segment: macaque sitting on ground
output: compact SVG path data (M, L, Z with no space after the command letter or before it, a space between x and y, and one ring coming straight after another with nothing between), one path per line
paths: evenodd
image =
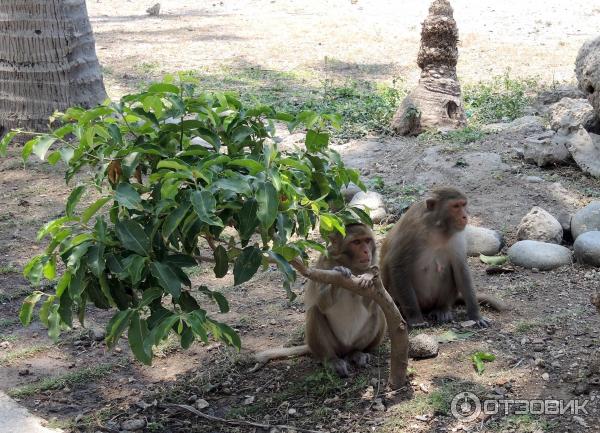
M379 306L372 301L341 287L336 287L311 280L305 293L306 321L305 337L306 345L296 347L272 349L255 355L256 360L263 363L271 359L310 353L317 359L332 366L339 376L346 377L349 372L349 361L362 368L370 361L368 352L376 348L382 341L386 328L385 317ZM328 256L322 255L316 264L316 268L337 270L348 278L353 274L358 276L365 273L375 263L376 249L374 235L370 228L362 224L346 225L346 237L337 234L332 237ZM361 284L369 285L373 282L365 278Z
M427 326L424 315L437 322L442 323L454 320L452 310L457 301L465 302L468 318L475 321L479 327L487 327L490 322L480 314L478 301L483 301L499 311L504 308L500 301L488 295L476 295L467 261L466 244L464 230L468 221L466 195L453 188L440 188L433 191L430 197L423 201L412 205L388 234L382 246L380 263L383 284L399 307L403 316L411 327Z

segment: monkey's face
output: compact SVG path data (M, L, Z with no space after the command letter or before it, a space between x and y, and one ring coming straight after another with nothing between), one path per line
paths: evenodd
M369 268L372 262L374 249L375 245L374 240L371 236L357 236L350 239L346 246L347 255L350 256L351 268L357 271L366 272Z
M454 200L449 200L447 203L446 213L450 227L454 228L456 231L460 231L464 229L468 222L467 204L467 200L463 199L456 199Z

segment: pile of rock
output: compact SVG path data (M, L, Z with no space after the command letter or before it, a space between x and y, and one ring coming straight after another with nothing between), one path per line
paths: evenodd
M529 134L524 144L523 155L526 161L542 166L554 165L566 163L572 160L585 172L595 177L600 177L600 130L600 56L600 37L585 43L580 50L576 62L576 73L582 98L566 96L551 105L548 110L551 129Z
M570 249L560 244L565 243L565 239L570 239L566 235L572 236L575 241L573 247L576 260L581 263L600 267L600 202L594 202L579 211L571 218L566 219L562 223L549 213L543 209L535 207L522 219L518 229L517 235L520 240L508 249L508 255L512 263L520 266L542 270L547 270L570 264L572 260L572 254Z

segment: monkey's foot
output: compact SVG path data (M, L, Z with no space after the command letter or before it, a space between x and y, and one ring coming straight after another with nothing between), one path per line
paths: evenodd
M482 317L478 319L472 319L475 320L476 324L477 327L486 328L490 326L491 322L491 320L484 317Z
M430 313L429 317L434 321L438 323L446 323L454 321L454 316L452 312L447 310L435 310Z
M423 320L425 319L421 316L417 317L411 318L410 317L406 319L408 325L410 329L415 329L426 328L430 326L430 325L427 321Z
M342 273L342 275L346 278L351 278L352 274L351 270L350 269L343 266L337 266L332 269L333 270Z
M348 364L346 360L340 358L329 360L333 369L340 377L344 378L349 376Z
M367 353L356 351L351 354L348 358L350 361L360 368L363 368L367 366L371 359L371 355Z

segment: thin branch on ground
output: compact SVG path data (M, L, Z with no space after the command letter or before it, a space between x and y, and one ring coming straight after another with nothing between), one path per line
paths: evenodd
M303 433L325 433L321 431L306 429L295 426L281 425L274 425L266 424L243 420L230 420L206 414L188 405L176 404L166 404L163 406L177 408L185 410L210 421L218 422L232 425L257 427L263 429L269 430L275 428L282 430L291 430Z

